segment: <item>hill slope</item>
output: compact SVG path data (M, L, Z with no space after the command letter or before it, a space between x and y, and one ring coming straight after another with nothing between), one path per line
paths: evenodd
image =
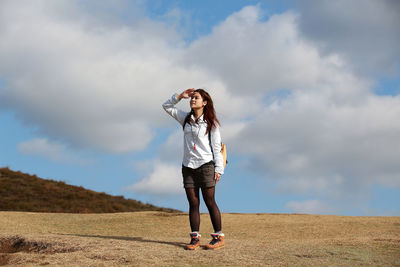
M158 207L148 204L144 204L139 201L125 198L121 196L113 196L89 190L82 187L74 186L62 182L44 179L20 172L16 172L6 168L0 168L0 210L5 211L22 211L45 212L87 213L104 213L117 212L140 211L163 211L172 212L176 210Z

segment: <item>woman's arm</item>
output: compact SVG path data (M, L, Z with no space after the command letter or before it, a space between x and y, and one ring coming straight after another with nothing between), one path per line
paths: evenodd
M218 181L220 176L224 173L223 157L221 151L221 137L219 127L213 127L211 130L211 143L214 156L215 166L216 180Z
M174 94L170 99L163 103L163 107L165 111L178 121L181 125L183 125L187 112L185 112L176 108L175 105L183 98L190 98L193 93L194 89L188 89L179 94Z

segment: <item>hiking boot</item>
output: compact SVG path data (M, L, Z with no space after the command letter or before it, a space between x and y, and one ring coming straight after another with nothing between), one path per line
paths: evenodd
M190 233L191 241L189 245L188 243L185 247L185 249L190 250L195 250L200 247L200 239L201 235L195 232L191 232L193 233Z
M211 233L212 239L209 244L208 244L204 247L207 249L215 250L221 248L225 246L225 242L224 235L223 233L219 234L213 233L212 235Z

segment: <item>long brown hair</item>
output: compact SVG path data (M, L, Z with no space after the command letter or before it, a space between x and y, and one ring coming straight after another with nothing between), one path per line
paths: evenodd
M217 127L217 125L220 125L218 118L217 118L212 99L211 97L205 90L201 89L197 89L192 93L198 92L201 96L203 100L203 101L207 101L207 103L204 107L203 110L204 120L205 120L207 124L207 128L206 133L207 134L211 131L212 127ZM186 117L183 124L183 128L185 127L186 123L190 123L190 119L192 114L194 114L193 108L191 111Z

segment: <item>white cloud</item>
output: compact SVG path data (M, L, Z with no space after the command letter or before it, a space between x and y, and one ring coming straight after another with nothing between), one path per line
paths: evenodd
M287 203L286 202L285 208L289 209L296 213L317 214L327 214L332 213L333 209L329 207L320 201L321 200L314 199L310 200L302 201L291 201Z
M121 152L144 149L152 137L151 124L145 122L155 113L147 105L155 106L154 95L159 84L150 77L169 75L161 69L169 67L165 55L158 60L156 55L168 48L161 36L159 41L154 35L146 34L146 27L158 29L150 23L136 32L124 26L114 27L95 21L86 26L87 21L75 20L77 16L85 16L71 3L59 2L76 13L69 18L61 16L56 5L47 6L48 2L28 3L23 4L7 2L2 7L6 27L1 31L2 43L0 51L2 62L0 68L5 78L5 88L2 92L1 97L3 103L18 111L18 115L27 122L37 125L43 134L60 137L78 146L85 146L97 148L107 151ZM149 88L150 81L154 85L153 89ZM87 15L86 19L93 19Z
M137 192L144 193L159 195L163 195L180 194L184 193L181 170L177 165L171 165L163 163L157 160L152 162L153 169L151 173L140 181L126 188L128 190L132 190Z
M332 105L328 98L317 96L313 94L301 94L281 102L276 109L273 105L267 108L238 135L236 147L242 152L258 159L260 168L268 171L270 177L278 179L282 187L285 191L327 195L334 198L351 197L368 194L368 189L373 182L382 185L400 187L400 146L397 140L400 135L400 125L395 123L400 114L400 97L380 97L371 95L357 105Z
M170 134L166 141L159 147L159 151L158 153L160 160L165 161L163 162L173 163L171 162L177 163L182 162L183 150L183 131L181 126L174 120L173 120L171 116L170 121L171 124L175 123L179 125L179 129Z
M22 154L28 155L41 156L55 162L59 162L63 163L84 165L89 164L93 161L90 160L82 159L73 155L69 153L64 145L55 142L51 142L44 138L37 138L28 141L22 142L18 145L18 151Z
M187 52L186 62L194 66L200 66L209 71L210 75L214 75L223 80L229 90L244 97L259 97L268 92L284 89L297 89L315 88L320 80L324 79L327 73L320 70L330 68L340 67L340 59L333 55L321 61L318 50L299 34L296 23L297 15L291 12L272 16L268 21L261 21L259 7L249 6L230 16L222 23L216 27L210 35L199 39L192 44ZM252 109L253 105L247 107Z
M349 1L343 0L331 1L327 0L315 1L306 0L304 1L298 1L300 9L301 16L299 21L302 32L309 38L315 41L323 51L330 53L334 52L339 53L348 58L348 62L358 70L364 73L371 73L398 72L398 64L400 57L400 32L398 26L400 23L400 2L395 0L357 0Z
M130 26L119 20L101 20L74 1L57 1L57 4L46 1L38 1L34 3L27 1L2 1L0 5L0 37L2 41L0 45L0 72L5 84L0 92L1 107L14 110L19 118L29 124L34 124L43 135L61 139L79 148L86 147L117 153L143 150L150 142L155 134L155 128L165 124L162 114L161 103L176 90L182 90L190 86L204 85L226 91L217 80L211 79L201 70L191 69L177 63L177 59L182 56L183 42L175 31L163 24L139 16Z

